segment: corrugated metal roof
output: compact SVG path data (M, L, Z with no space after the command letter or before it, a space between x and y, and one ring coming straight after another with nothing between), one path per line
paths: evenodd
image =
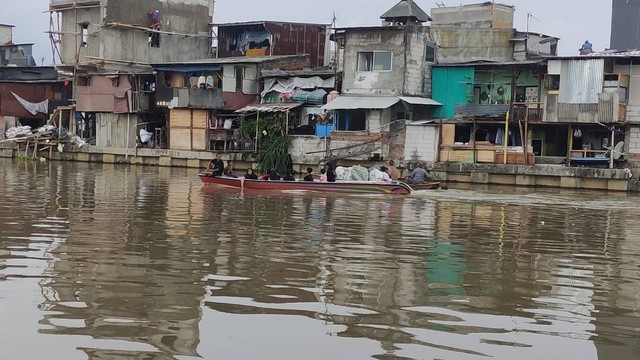
M413 0L402 0L392 8L382 15L380 18L386 20L409 18L415 18L417 21L422 22L432 21L431 17L424 12Z
M469 66L480 67L503 66L509 66L530 65L541 64L545 62L545 59L541 59L539 60L534 60L512 61L498 61L494 62L486 61L473 61L467 62L445 63L439 63L432 66L435 67L452 67Z
M426 105L441 106L442 104L434 100L429 98L419 97L414 97L400 96L399 99L413 105Z
M283 103L261 104L257 104L245 106L244 108L234 111L237 113L262 112L280 112L287 111L302 105L302 103L294 102L296 103Z
M244 26L260 25L271 24L296 25L319 26L330 26L330 24L308 23L285 22L281 21L246 21L248 22L243 22L221 23L216 23L210 24L211 26L218 27Z
M407 122L406 125L409 126L423 126L427 125L434 126L438 124L434 121L436 120L416 120L418 121Z
M312 69L294 70L283 70L279 69L267 70L262 70L260 75L264 78L271 77L286 77L309 76L320 76L324 75L329 76L333 76L336 74L336 70L325 67Z
M477 117L504 117L509 110L510 105L506 104L459 104L455 106L455 113L456 117L476 116Z
M324 110L341 110L364 109L386 109L399 102L400 98L393 96L339 96L321 108Z
M562 62L559 96L559 103L570 104L598 104L598 94L602 92L604 79L604 59L589 59L587 60L571 60Z
M309 57L306 55L282 55L278 56L272 56L250 57L244 57L246 56L239 57L217 58L211 58L176 62L158 63L152 64L152 66L174 66L200 64L228 64L251 63L262 63L276 60L280 60L293 59L300 58L300 59Z
M215 65L204 64L206 65L170 65L154 66L154 70L157 71L186 72L212 71L221 71L222 67Z

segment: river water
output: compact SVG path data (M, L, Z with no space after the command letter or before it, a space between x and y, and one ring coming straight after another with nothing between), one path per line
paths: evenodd
M357 196L302 193L241 193L235 189L201 186L196 170L62 162L38 163L0 160L0 359L487 359L640 359L640 198L618 193L488 187L416 192L408 196Z

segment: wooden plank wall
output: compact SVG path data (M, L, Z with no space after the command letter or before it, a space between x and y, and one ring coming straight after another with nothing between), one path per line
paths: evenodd
M169 120L170 134L169 145L170 149L183 150L207 150L207 124L208 114L207 110L195 109L172 109L170 112L170 122Z

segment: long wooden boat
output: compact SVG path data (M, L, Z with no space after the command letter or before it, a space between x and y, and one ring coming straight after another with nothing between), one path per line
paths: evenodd
M410 185L413 190L429 190L438 189L442 186L440 182L427 182L429 183L412 184Z
M259 190L276 190L285 191L289 190L343 193L368 194L388 194L405 195L410 194L412 190L410 186L402 182L390 182L352 181L323 182L315 181L280 181L258 180L220 176L221 177L214 177L206 173L202 173L198 175L204 184L214 184L246 189Z

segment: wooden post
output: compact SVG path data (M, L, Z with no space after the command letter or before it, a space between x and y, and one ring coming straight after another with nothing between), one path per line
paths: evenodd
M522 121L518 118L519 133L521 141L523 147L524 163L525 165L526 163L526 159L527 155L526 148L524 142L524 138Z
M503 153L504 151L503 158L503 164L507 164L507 151L509 136L509 118L510 112L508 111L506 115L505 122L505 130L503 140Z
M260 111L257 111L256 120L256 128L255 139L254 150L257 154L258 150L258 134L259 128L258 123L259 125L259 119Z
M290 112L288 109L286 112L286 127L285 131L286 135L288 135L289 129L288 124L289 126L289 118Z
M477 117L473 116L473 121L472 136L471 141L473 141L473 163L477 163L477 152L476 139L477 127L476 118Z
M571 156L571 151L573 148L573 126L571 125L568 126L569 131L568 138L567 160L568 163L570 163L569 157L570 158Z
M610 168L613 169L614 167L614 153L615 143L614 145L615 139L615 125L612 125L611 136L610 148L609 152L610 158Z
M524 136L523 145L525 148L524 155L525 153L525 165L528 165L528 148L529 144L528 125L528 109L527 111L524 126L525 127L524 132Z

